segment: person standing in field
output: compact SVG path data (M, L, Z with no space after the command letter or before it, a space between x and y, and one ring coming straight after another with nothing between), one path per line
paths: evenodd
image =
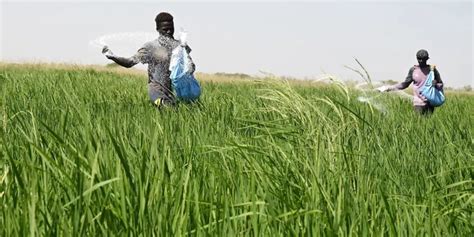
M434 65L432 66L426 63L429 58L429 55L427 51L421 48L416 54L418 64L410 68L407 76L404 82L391 86L383 86L377 89L380 91L385 92L397 90L402 90L406 88L413 82L413 100L414 110L418 113L423 115L432 114L434 111L434 106L430 105L426 99L419 92L420 88L424 83L427 77L431 70L435 71L434 72L434 78L433 83L437 89L441 90L443 87L443 82L437 69Z
M159 34L158 38L152 41L146 43L140 48L136 54L129 58L116 56L112 52L107 46L103 47L102 52L107 58L124 67L129 68L139 63L148 64L148 92L151 102L159 108L163 106L172 106L176 104L176 100L172 90L169 67L172 50L179 46L180 42L174 39L174 27L173 16L166 12L161 12L155 17L156 29ZM190 57L192 73L195 69L195 66ZM191 51L190 47L186 44L186 50L189 54Z

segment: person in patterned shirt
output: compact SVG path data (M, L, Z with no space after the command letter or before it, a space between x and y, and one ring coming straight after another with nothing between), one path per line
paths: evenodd
M152 103L159 107L164 106L172 106L176 104L176 100L172 91L169 67L172 50L180 45L180 41L174 39L174 26L173 17L170 13L162 12L155 17L156 29L159 34L158 38L152 41L146 43L138 50L136 54L128 58L114 55L110 49L106 46L102 49L102 52L107 58L124 67L129 68L139 63L148 64L148 93ZM193 73L195 69L194 63L191 63L191 73ZM186 45L187 52L190 53L191 51L190 47ZM188 59L192 62L191 58Z
M378 90L383 91L387 91L402 90L406 88L413 82L413 102L414 110L419 113L424 115L428 114L432 114L434 111L434 106L430 105L426 99L419 93L419 89L423 84L431 70L433 68L435 79L434 77L433 83L437 89L443 89L443 82L439 73L436 67L431 65L427 64L427 60L429 59L429 55L427 51L421 48L416 54L418 65L411 67L405 80L405 81L395 85L386 87L382 87Z

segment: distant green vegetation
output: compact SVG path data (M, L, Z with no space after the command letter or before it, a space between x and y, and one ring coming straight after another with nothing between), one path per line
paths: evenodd
M390 93L378 97L388 110L386 114L356 100L360 92L340 86L316 86L289 83L271 79L221 83L201 77L203 93L200 105L182 105L177 108L158 111L150 105L146 90L147 75L117 72L112 69L18 65L0 65L0 205L0 236L106 236L183 236L188 235L211 236L470 236L474 229L474 160L473 117L474 99L473 95L448 93L446 103L429 118L420 117L412 111L411 101Z

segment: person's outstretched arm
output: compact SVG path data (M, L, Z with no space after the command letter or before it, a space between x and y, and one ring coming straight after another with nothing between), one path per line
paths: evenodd
M406 78L405 81L402 82L393 86L390 86L387 90L387 91L402 90L408 87L413 81L412 75L414 70L413 66L412 68L411 67Z
M102 53L109 59L113 61L119 65L128 68L132 67L135 65L139 63L139 61L135 56L129 57L131 58L121 57L117 56L113 54L111 50L106 46L104 46L103 50L102 48Z

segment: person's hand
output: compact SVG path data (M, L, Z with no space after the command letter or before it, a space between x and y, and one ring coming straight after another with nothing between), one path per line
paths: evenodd
M384 86L386 85L376 88L377 91L382 92L387 92L391 89L390 88L389 86Z
M428 102L428 99L420 92L422 91L418 91L418 97L424 102Z
M433 80L432 83L432 84L436 89L441 90L443 88L443 84L438 82L437 80Z
M109 46L104 46L102 50L102 53L109 59L113 58L114 56L112 52L108 47Z

